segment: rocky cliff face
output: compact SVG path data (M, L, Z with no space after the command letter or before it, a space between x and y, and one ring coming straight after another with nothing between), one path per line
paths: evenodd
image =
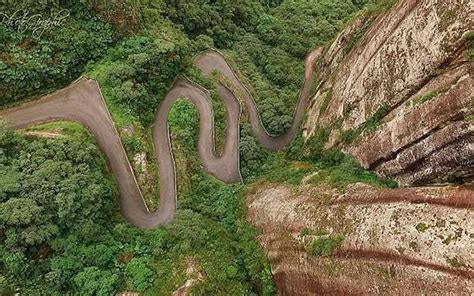
M248 195L249 217L260 231L259 240L266 251L272 266L272 272L280 295L472 295L474 291L474 259L471 252L474 248L472 210L474 203L473 187L428 187L391 190L379 189L361 184L352 184L344 193L322 184L316 186L308 184L295 187L279 184L260 184L255 191ZM338 235L344 235L331 252L325 252Z
M304 128L304 139L309 139L323 128L330 133L325 148L340 148L380 175L394 178L403 185L424 185L455 180L470 182L474 175L474 108L473 49L474 1L401 0L387 11L367 13L356 18L325 51L317 65L319 86L310 104ZM260 230L259 241L267 252L278 289L281 295L472 295L474 291L474 263L472 253L474 239L472 215L474 204L474 189L472 185L405 188L393 190L377 188L361 184L353 184L341 191L324 183L306 184L301 185L259 184L248 196L249 218Z
M311 102L304 128L305 139L310 138L319 127L331 130L326 148L339 147L359 160L363 166L374 170L380 175L394 178L404 185L416 185L449 181L457 179L471 181L474 174L473 118L474 108L474 89L472 51L474 16L474 1L455 1L405 0L398 3L388 11L379 15L367 14L356 19L334 42L326 51L318 66L319 78L322 82Z

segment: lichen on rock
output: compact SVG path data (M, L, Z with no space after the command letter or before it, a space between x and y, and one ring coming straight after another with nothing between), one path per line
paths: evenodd
M319 65L319 80L323 82L311 102L304 128L304 139L310 139L319 127L332 128L326 148L339 147L359 160L363 166L374 170L381 176L394 178L403 185L418 185L459 180L469 181L473 178L474 140L472 120L466 119L474 113L474 93L473 64L468 52L472 45L470 40L474 23L472 2L454 1L435 2L427 0L419 1L401 1L390 10L375 17L361 16L345 29L328 48ZM327 100L327 89L331 89L331 99ZM343 121L338 127L334 127L334 121ZM360 31L366 32L361 38Z

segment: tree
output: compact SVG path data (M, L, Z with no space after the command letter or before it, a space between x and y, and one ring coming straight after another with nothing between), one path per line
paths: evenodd
M150 288L153 283L154 279L154 273L148 266L148 262L150 262L149 258L143 257L141 258L134 258L127 264L126 269L126 273L130 279L132 288L134 291L143 292Z
M95 267L86 267L83 271L77 274L74 278L74 282L76 286L76 291L82 294L87 295L112 295L116 291L116 287L118 282L118 276L109 271L100 270L99 268Z

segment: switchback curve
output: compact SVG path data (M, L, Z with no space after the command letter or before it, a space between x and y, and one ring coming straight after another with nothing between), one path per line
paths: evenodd
M133 225L143 228L153 228L169 223L173 218L176 208L177 187L176 180L176 170L171 147L167 118L174 102L180 98L186 98L194 104L200 115L200 127L198 145L198 150L204 169L217 178L227 183L235 183L241 180L239 164L239 128L241 112L240 104L232 90L220 82L217 86L227 111L227 130L224 150L221 156L216 156L214 138L214 115L209 93L204 89L188 80L183 78L177 80L165 96L156 113L152 130L155 153L159 167L160 185L160 204L156 211L150 212L145 203L116 128L102 96L100 89L96 81L85 78L81 78L68 87L45 97L18 107L0 111L0 117L5 117L15 128L23 128L37 124L59 120L71 120L81 123L89 129L95 138L98 145L107 157L110 168L117 181L120 193L120 206L123 217ZM310 91L313 78L313 63L322 54L322 49L315 49L306 58L304 83L300 92L291 128L278 137L271 136L262 125L256 105L249 91L235 73L222 54L213 50L206 51L196 57L195 63L205 76L216 70L221 73L231 85L233 90L237 90L248 114L249 122L262 145L272 151L282 150L290 143L298 130L299 124L310 97Z

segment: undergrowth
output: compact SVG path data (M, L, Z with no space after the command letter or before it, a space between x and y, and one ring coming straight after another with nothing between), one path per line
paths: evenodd
M306 249L307 253L311 255L318 256L324 256L326 257L331 255L334 251L336 249L341 246L345 239L345 235L338 233L336 234L327 234L318 236Z

